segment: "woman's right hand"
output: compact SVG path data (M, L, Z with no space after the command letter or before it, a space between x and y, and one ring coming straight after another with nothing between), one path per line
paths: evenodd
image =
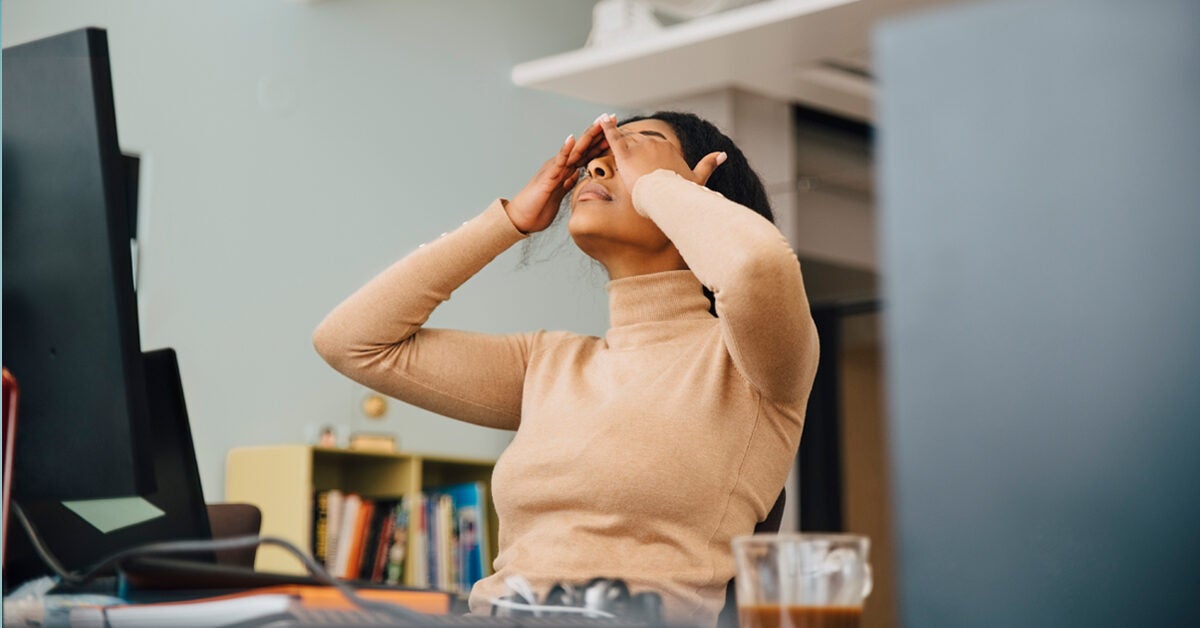
M530 234L546 229L553 221L559 210L562 200L578 181L579 167L607 148L607 142L599 123L602 116L589 126L577 142L573 134L568 137L556 155L546 162L523 189L505 205L506 212L515 227L523 233Z

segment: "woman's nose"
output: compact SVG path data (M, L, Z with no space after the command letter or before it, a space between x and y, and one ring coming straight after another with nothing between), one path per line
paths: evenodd
M611 156L602 156L593 159L588 163L587 168L588 173L591 178L596 178L603 179L612 177L615 173L615 164Z

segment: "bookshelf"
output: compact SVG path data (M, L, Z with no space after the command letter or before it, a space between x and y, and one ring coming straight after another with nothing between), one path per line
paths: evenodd
M335 489L357 493L369 498L397 498L434 487L467 482L490 482L494 461L410 452L374 452L304 445L274 445L231 449L227 457L225 501L251 503L262 510L262 534L280 537L309 552L312 538L314 495L316 491ZM264 547L259 550L255 566L257 570L281 573L305 573L303 565L280 547ZM498 526L494 506L489 502L487 527L492 555L489 562L494 559ZM410 572L405 574L406 584L412 584ZM414 539L410 534L409 551L411 556Z

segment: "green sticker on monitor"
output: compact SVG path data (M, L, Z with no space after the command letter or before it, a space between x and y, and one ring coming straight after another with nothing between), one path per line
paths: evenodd
M139 496L118 498L63 502L63 505L74 512L91 525L104 534L153 519L165 515L164 511Z

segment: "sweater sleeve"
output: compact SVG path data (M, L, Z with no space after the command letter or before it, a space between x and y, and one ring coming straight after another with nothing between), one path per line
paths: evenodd
M722 332L733 362L745 378L768 399L784 403L804 400L816 372L819 345L796 255L780 231L772 223L751 210L665 169L641 177L633 188L634 209L652 220L670 239L698 279L713 292Z
M313 341L318 353L335 369L359 383L406 402L449 417L489 427L515 429L519 423L524 378L533 334L496 335L422 327L435 308L450 297L451 293L493 259L524 237L512 224L498 199L481 214L453 232L423 246L389 267L335 308L315 330Z

